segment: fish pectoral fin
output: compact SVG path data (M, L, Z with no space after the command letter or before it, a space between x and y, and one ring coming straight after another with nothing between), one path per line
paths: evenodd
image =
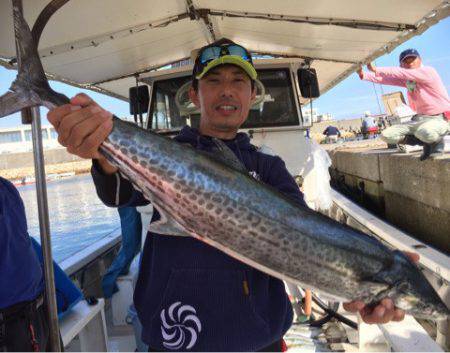
M181 236L192 236L177 222L171 217L166 214L165 212L158 209L161 217L160 220L151 223L149 227L149 231L155 233L164 235Z
M360 286L365 288L365 301L369 304L374 305L380 301L385 298L390 297L396 293L396 288L400 285L399 281L395 279L395 273L396 265L394 264L391 266L389 266L379 272L361 279Z
M240 171L247 174L247 169L244 165L236 156L232 150L221 140L217 138L213 137L212 140L214 144L213 151L208 153L212 157L217 160L236 170Z

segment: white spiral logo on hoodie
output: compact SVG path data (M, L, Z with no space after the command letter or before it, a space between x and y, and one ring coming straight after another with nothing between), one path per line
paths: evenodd
M166 313L165 309L162 310L160 315L162 323L161 329L162 333L164 347L171 350L177 350L183 347L186 343L188 345L184 348L187 350L191 349L197 341L198 335L201 331L201 323L199 319L196 315L196 311L191 305L181 305L181 302L176 302L171 305Z

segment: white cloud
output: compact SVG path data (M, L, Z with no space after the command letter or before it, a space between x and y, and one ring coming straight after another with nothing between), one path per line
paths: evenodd
M425 65L426 64L441 62L445 62L450 61L450 56L442 56L444 57L440 57L428 59L425 58L424 61Z

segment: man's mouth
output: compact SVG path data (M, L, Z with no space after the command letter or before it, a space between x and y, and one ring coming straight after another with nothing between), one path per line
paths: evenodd
M221 104L217 106L215 108L218 113L224 116L230 116L235 114L239 107L238 106L238 105L231 104L227 103L229 104Z
M237 106L233 105L219 105L216 109L216 110L231 111L235 111L237 110Z

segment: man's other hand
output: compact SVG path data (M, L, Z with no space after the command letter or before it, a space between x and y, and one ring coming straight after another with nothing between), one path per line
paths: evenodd
M363 321L369 324L383 324L387 323L391 321L400 321L404 319L405 313L404 311L395 307L391 299L385 298L378 303L375 307L369 307L365 305L362 301L354 301L343 304L344 309L351 312L359 312ZM405 256L406 255L414 262L418 262L420 257L417 253L405 252Z
M367 69L372 72L375 73L376 73L376 68L375 64L374 64L371 62L367 64Z

